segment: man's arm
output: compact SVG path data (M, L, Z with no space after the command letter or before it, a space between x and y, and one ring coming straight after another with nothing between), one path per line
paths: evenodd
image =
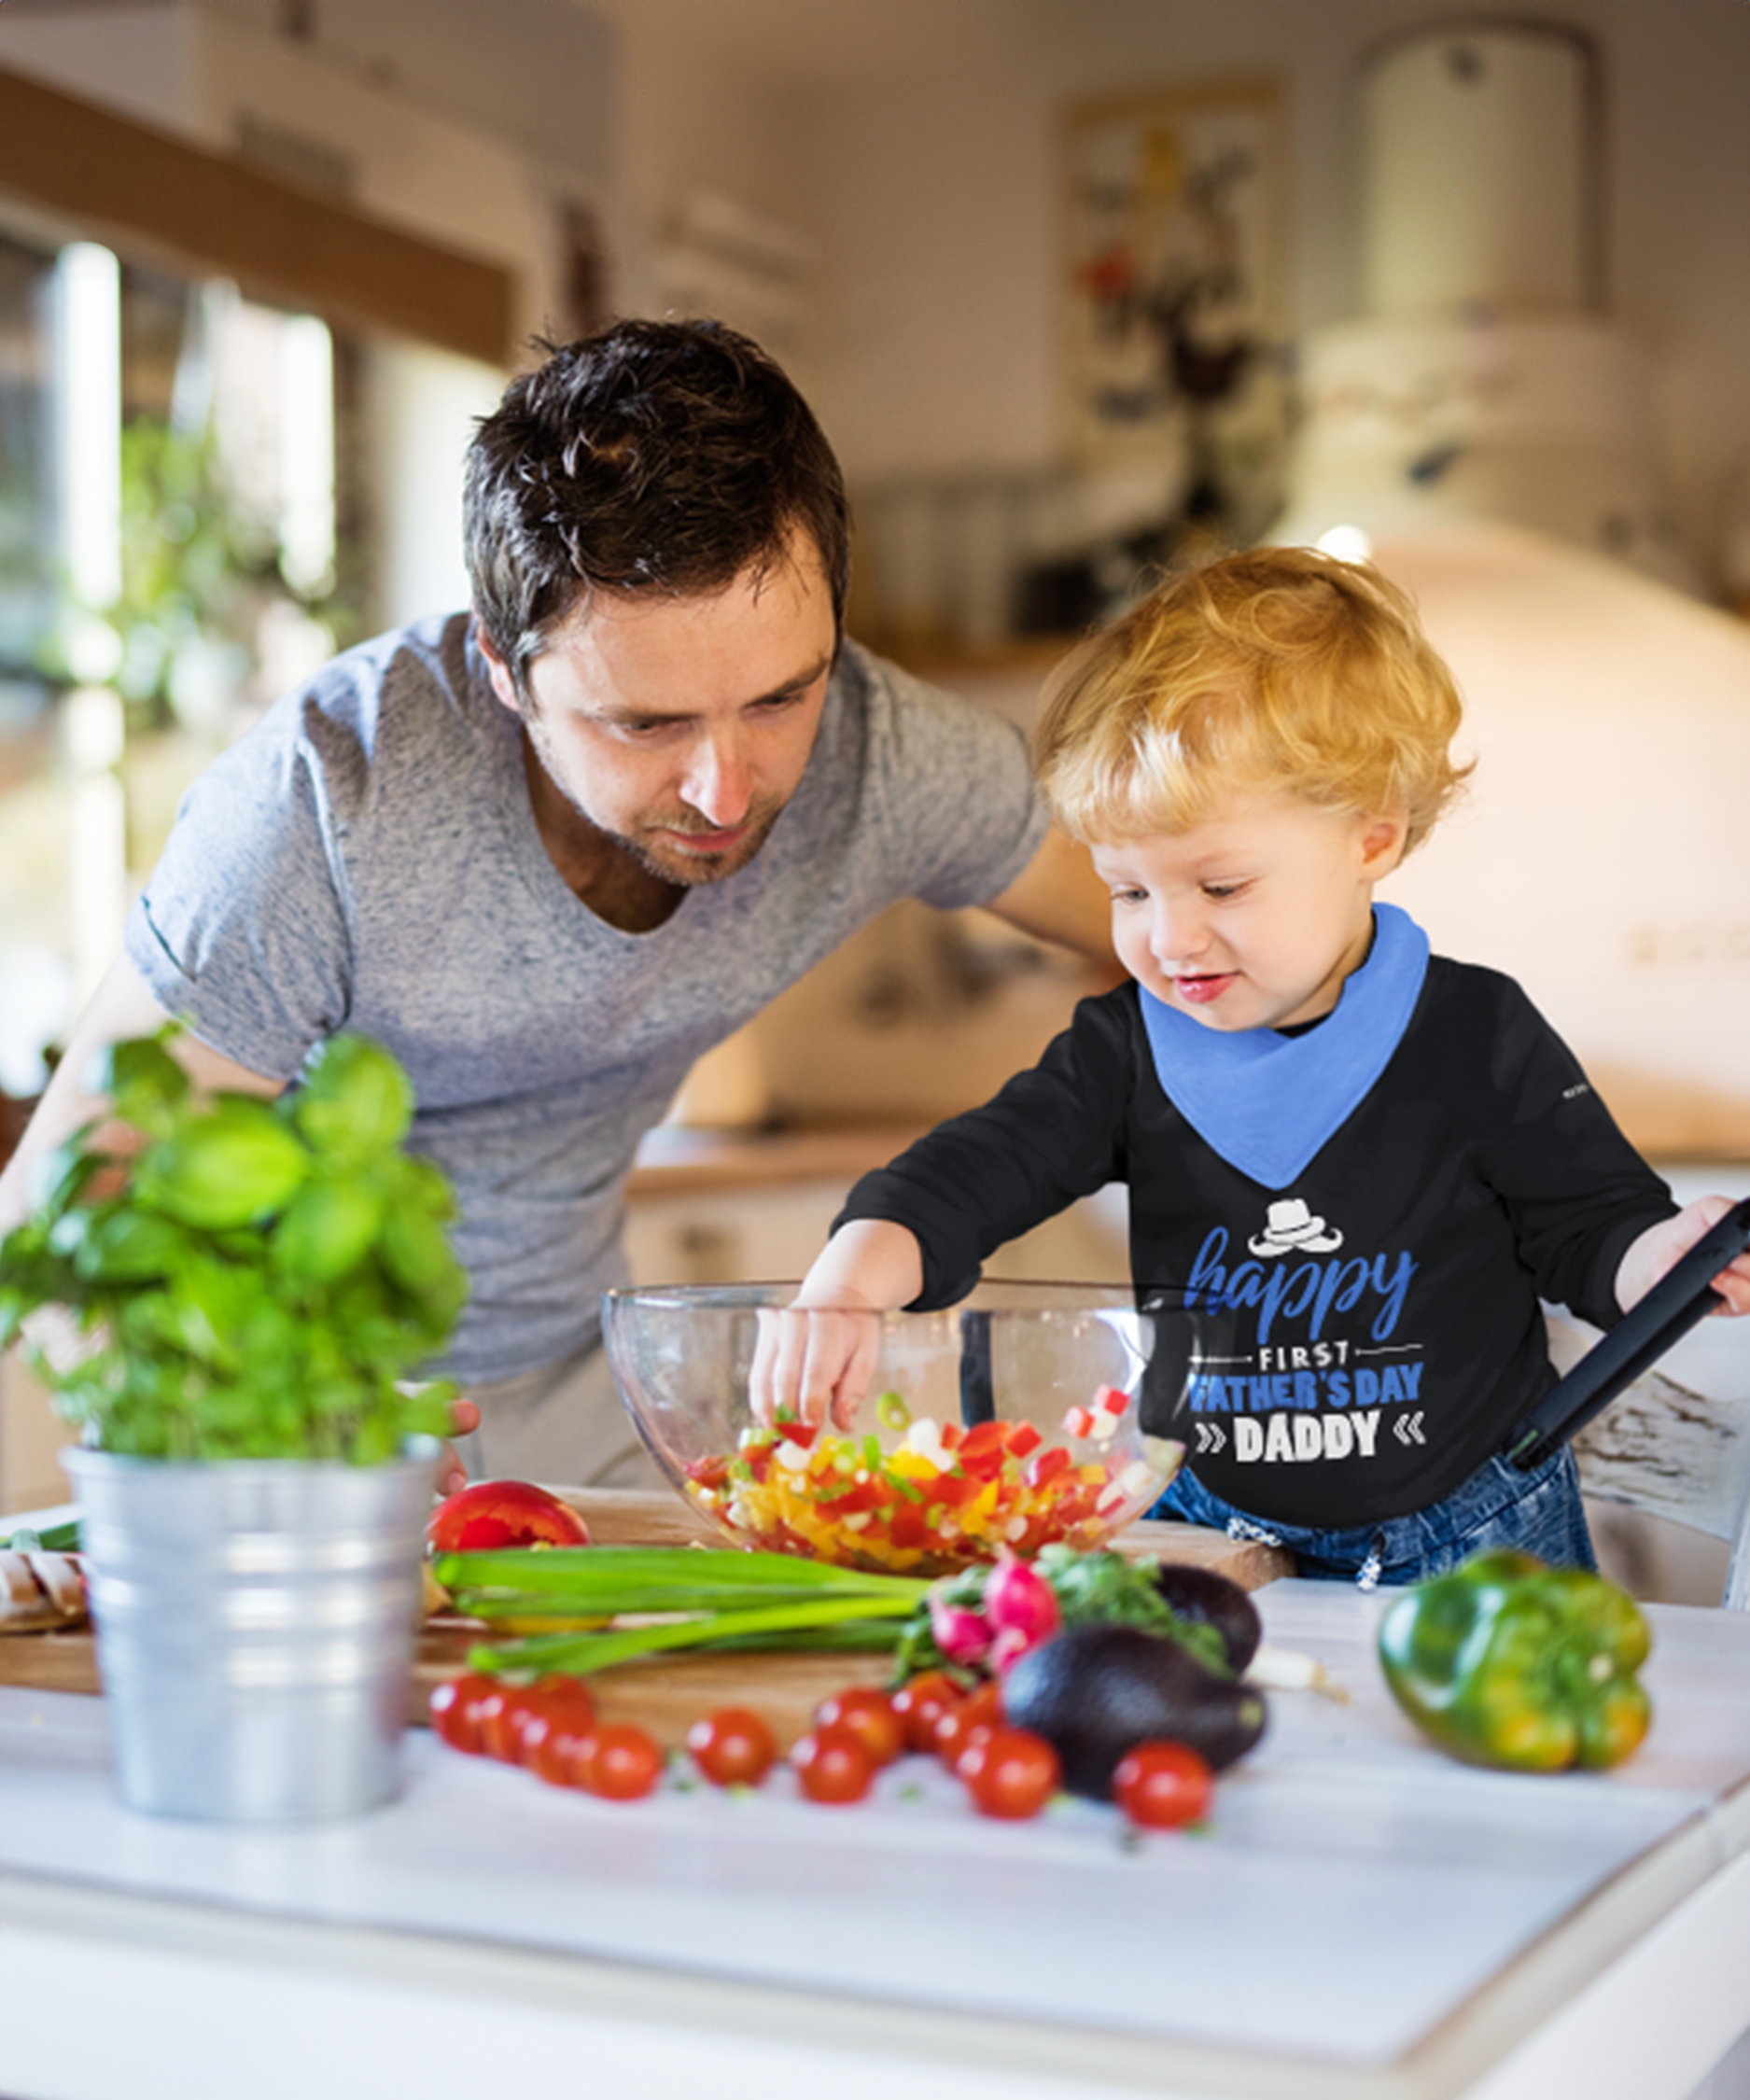
M0 1183L0 1235L22 1221L29 1210L28 1185L32 1163L53 1150L104 1108L103 1099L88 1092L84 1084L95 1052L112 1042L153 1032L168 1017L125 955L118 957L87 1006ZM186 1033L176 1038L173 1051L199 1087L278 1096L286 1083L241 1067Z
M1064 946L1109 968L1115 982L1121 973L1111 945L1111 894L1094 872L1088 852L1053 827L1022 874L984 907L1028 934Z

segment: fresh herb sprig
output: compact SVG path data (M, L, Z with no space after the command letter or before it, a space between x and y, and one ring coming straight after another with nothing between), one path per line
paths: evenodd
M397 1455L411 1434L447 1435L454 1388L441 1381L405 1392L402 1384L447 1343L468 1288L444 1230L455 1209L448 1181L432 1163L403 1151L414 1103L407 1074L386 1048L360 1035L340 1034L320 1045L295 1086L274 1102L233 1092L199 1097L169 1047L175 1024L103 1051L88 1084L109 1099L109 1115L80 1129L42 1165L29 1218L0 1240L0 1349L18 1336L61 1415L106 1452L170 1460L303 1458L376 1463ZM37 1341L24 1323L45 1306L66 1309L81 1336L74 1359Z

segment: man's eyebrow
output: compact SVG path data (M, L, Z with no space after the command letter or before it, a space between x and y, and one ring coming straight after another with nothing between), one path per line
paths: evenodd
M789 697L811 686L830 670L835 651L828 651L810 667L803 671L751 704L758 705L761 700L772 700Z
M605 721L632 722L683 722L693 719L692 711L682 708L670 711L632 705L610 702L595 710L596 718ZM759 706L793 697L812 685L830 671L836 651L828 651L812 665L778 686L746 702L743 706Z

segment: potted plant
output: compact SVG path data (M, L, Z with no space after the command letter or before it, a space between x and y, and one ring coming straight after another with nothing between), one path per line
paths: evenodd
M386 1049L357 1034L329 1040L278 1101L226 1093L199 1098L169 1048L173 1026L105 1051L91 1086L109 1097L110 1116L79 1130L43 1166L29 1218L0 1241L0 1348L19 1336L63 1418L81 1428L82 1446L64 1456L81 1504L81 1541L124 1801L152 1812L228 1821L349 1814L394 1793L419 1603L422 1533L454 1388L407 1381L448 1340L467 1288L444 1231L455 1199L441 1169L403 1149L414 1105L408 1077ZM65 1309L79 1334L77 1349L51 1348L24 1324L46 1307Z

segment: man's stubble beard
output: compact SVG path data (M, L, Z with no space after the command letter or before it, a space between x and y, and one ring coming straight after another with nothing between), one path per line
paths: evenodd
M598 842L618 851L646 874L677 889L708 886L734 875L749 865L763 848L785 805L763 811L749 810L752 833L731 851L711 858L694 857L673 861L637 837L618 833L601 824L571 790L550 757L551 744L537 708L526 703L520 713L537 762L552 786ZM684 832L689 828L685 822L661 827Z
M703 887L723 880L744 870L763 848L781 811L781 807L756 819L751 834L730 851L711 857L693 856L673 861L638 840L604 830L581 808L578 813L604 838L624 853L648 874L679 888Z

